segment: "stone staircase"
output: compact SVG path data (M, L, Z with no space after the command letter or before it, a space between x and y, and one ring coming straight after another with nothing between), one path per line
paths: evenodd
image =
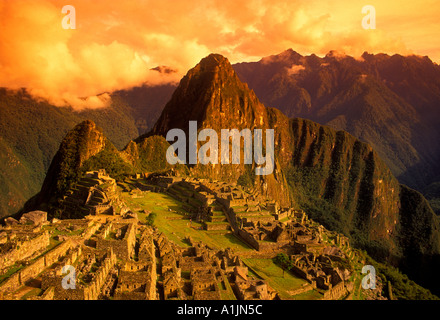
M265 210L255 210L258 208L252 207L248 207L243 206L239 207L232 207L233 210L238 221L243 221L243 223L253 222L257 222L259 221L263 223L274 222L275 218L269 211Z
M204 222L204 226L205 230L210 231L230 231L231 227L223 210L223 206L219 203L216 201L210 205L209 208L209 214L207 220L209 220Z
M197 199L193 198L193 195L194 191L188 189L178 183L175 183L169 187L166 192L166 193L179 201L183 203L183 209L187 211L192 213L197 212L201 204Z

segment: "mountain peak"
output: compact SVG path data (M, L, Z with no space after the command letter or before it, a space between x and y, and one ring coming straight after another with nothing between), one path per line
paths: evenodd
M344 51L335 50L331 50L326 54L325 58L333 58L337 60L339 59L343 59L349 57Z
M148 135L160 135L165 136L169 129L175 128L186 129L189 121L198 121L200 125L203 121L207 125L232 125L239 114L242 124L246 123L244 116L249 116L249 122L253 122L255 118L255 113L259 113L258 109L262 109L262 105L258 100L254 93L239 79L228 59L218 54L212 54L202 59L194 68L190 70L182 80L170 100L165 107L161 115L153 129Z
M301 54L300 54L292 49L293 48L290 48L286 50L278 55L278 56L283 57L302 57Z
M102 151L107 147L116 149L107 139L103 134L103 130L90 120L85 120L77 125L71 130L67 134L61 143L58 151L51 163L40 193L40 202L47 202L52 195L60 195L68 189L72 181L76 180L79 169L85 161Z
M298 63L298 62L303 56L297 52L290 48L286 50L279 54L273 55L266 57L262 58L261 62L264 63L268 64L281 62L282 63L287 63L285 62L292 63Z
M192 69L188 72L186 76L182 80L183 83L187 77L190 79L197 78L202 76L204 81L209 84L218 79L232 78L235 76L235 72L232 66L227 58L219 54L211 54L204 58Z
M217 68L223 66L231 66L229 60L225 57L219 54L217 54L213 53L202 59L199 64L205 71Z
M95 122L87 119L87 120L82 121L81 123L77 124L73 130L77 129L80 130L92 130L97 128Z

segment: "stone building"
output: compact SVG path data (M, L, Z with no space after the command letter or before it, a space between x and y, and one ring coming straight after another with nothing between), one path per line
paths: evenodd
M97 300L100 294L102 288L110 271L116 265L116 256L111 249L105 250L95 250L88 247L79 246L68 254L53 271L48 272L42 277L41 286L42 290L47 290L53 287L54 293L53 299L58 300ZM66 276L63 272L63 266L70 265L75 266L76 277L75 288L66 289L66 283L62 281Z
M101 249L112 248L118 258L127 260L133 257L134 255L136 240L136 225L133 223L125 223L121 222L117 223L109 222L99 236L96 239L96 248Z
M257 279L248 278L248 268L241 266L234 266L235 288L238 298L242 300L271 300L278 299L278 295L273 289L269 287L265 281Z

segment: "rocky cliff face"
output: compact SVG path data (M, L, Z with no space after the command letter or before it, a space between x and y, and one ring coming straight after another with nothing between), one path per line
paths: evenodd
M181 81L179 86L174 93L170 101L165 107L158 121L148 136L159 135L165 137L168 131L175 128L182 129L189 138L189 121L197 121L197 131L199 132L204 129L213 129L218 133L219 147L219 153L221 149L220 140L221 129L250 129L252 133L256 129L269 129L269 111L259 101L253 92L248 89L247 85L241 82L227 59L220 55L212 54L201 61L197 66L190 70ZM276 160L274 175L264 176L254 176L255 165L244 165L243 156L240 165L233 164L221 165L221 155L219 155L219 164L201 165L191 166L191 174L202 177L209 177L213 179L235 182L241 177L248 177L255 182L255 186L260 189L261 193L277 199L286 206L291 200L286 188L286 180ZM204 144L199 142L198 147Z
M4 88L0 88L0 172L0 218L16 213L26 201L40 190L52 160L59 148L61 142L68 132L77 124L87 119L91 119L102 128L107 138L118 148L123 148L129 140L140 135L136 128L135 121L129 112L130 108L125 102L113 97L109 106L101 109L85 109L79 112L70 107L57 107L44 100L36 99L24 90L15 90Z

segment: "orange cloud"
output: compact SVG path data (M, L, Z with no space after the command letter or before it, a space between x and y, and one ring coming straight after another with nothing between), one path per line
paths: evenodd
M440 48L436 40L440 34L439 5L432 1L414 2L404 1L349 1L338 0L329 2L282 0L192 0L133 1L75 0L64 3L59 0L0 0L0 86L15 88L26 87L35 95L49 100L57 105L69 104L77 108L105 106L109 99L99 94L146 83L155 84L178 81L186 71L211 52L224 54L233 62L254 60L292 48L300 53L324 55L332 49L359 57L364 51L376 52L429 55L434 60L440 59ZM364 30L361 26L362 15L361 10L365 4L375 5L377 30ZM76 30L64 30L60 24L64 16L61 11L64 4L74 5L76 12ZM176 69L177 73L160 73L151 69L161 65Z

